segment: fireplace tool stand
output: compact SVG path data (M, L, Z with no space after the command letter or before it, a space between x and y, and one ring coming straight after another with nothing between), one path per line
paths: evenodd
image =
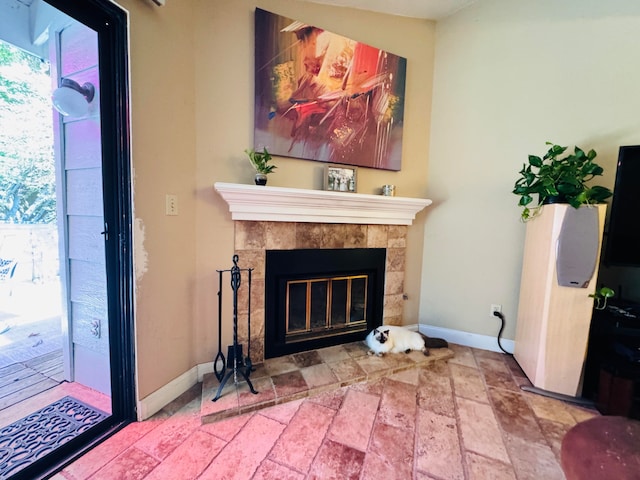
M216 394L212 401L218 400L227 381L233 376L234 385L238 386L238 373L242 376L249 386L251 393L259 394L254 388L249 378L250 372L254 370L250 356L251 337L250 324L251 300L251 273L253 269L239 269L238 264L238 255L234 254L232 258L234 266L227 270L217 270L219 277L218 302L218 352L213 362L214 373L220 384ZM231 286L233 294L233 344L229 347L226 360L221 348L222 328L222 288L224 272L231 272ZM242 345L238 343L238 290L241 284L241 271L246 271L248 275L248 310L247 317L248 339L247 355L243 360Z

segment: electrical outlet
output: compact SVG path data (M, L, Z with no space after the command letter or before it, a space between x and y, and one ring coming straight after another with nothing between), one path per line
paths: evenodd
M165 214L169 216L174 216L178 215L178 199L177 195L173 195L167 194L165 198Z
M495 316L494 313L495 312L501 313L502 311L502 306L499 304L491 304L490 309L490 316L493 317Z

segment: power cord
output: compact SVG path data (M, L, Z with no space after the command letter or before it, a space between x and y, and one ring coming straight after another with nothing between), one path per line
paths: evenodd
M502 347L501 342L501 336L505 327L505 320L504 316L501 312L497 311L493 311L493 315L497 317L501 320L501 326L499 332L497 336L497 340L499 348L506 354L512 356L513 356L513 354L507 351Z

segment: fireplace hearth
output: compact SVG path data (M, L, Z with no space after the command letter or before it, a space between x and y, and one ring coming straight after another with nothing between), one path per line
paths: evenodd
M368 331L382 324L384 301L384 288L386 248L348 248L344 249L327 249L267 250L265 266L265 359L364 339Z

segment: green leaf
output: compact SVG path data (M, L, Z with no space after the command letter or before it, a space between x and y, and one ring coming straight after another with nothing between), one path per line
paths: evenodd
M522 195L522 196L519 201L518 205L521 206L525 206L529 204L533 201L533 198L529 195Z
M569 200L568 198L568 203L574 208L579 208L582 204L583 202L576 198L570 198Z
M568 147L565 146L565 147L558 145L553 145L551 149L549 151L553 153L554 156L557 156L565 152Z
M524 176L524 180L525 180L527 185L532 185L536 178L536 176L534 173L530 172L526 172Z
M588 200L592 203L602 203L608 198L612 196L611 190L607 188L602 186L596 185L586 190L586 195Z
M593 167L590 172L592 176L599 176L603 174L604 170L601 166L597 165L594 164Z
M575 145L574 152L574 153L577 158L581 158L585 157L585 154L583 150L576 146Z
M528 155L530 156L528 157L530 165L537 167L541 167L543 163L542 159L540 157L532 155Z
M614 290L613 290L610 288L606 287L602 287L599 291L599 293L602 297L606 298L610 298L614 296L615 294Z

